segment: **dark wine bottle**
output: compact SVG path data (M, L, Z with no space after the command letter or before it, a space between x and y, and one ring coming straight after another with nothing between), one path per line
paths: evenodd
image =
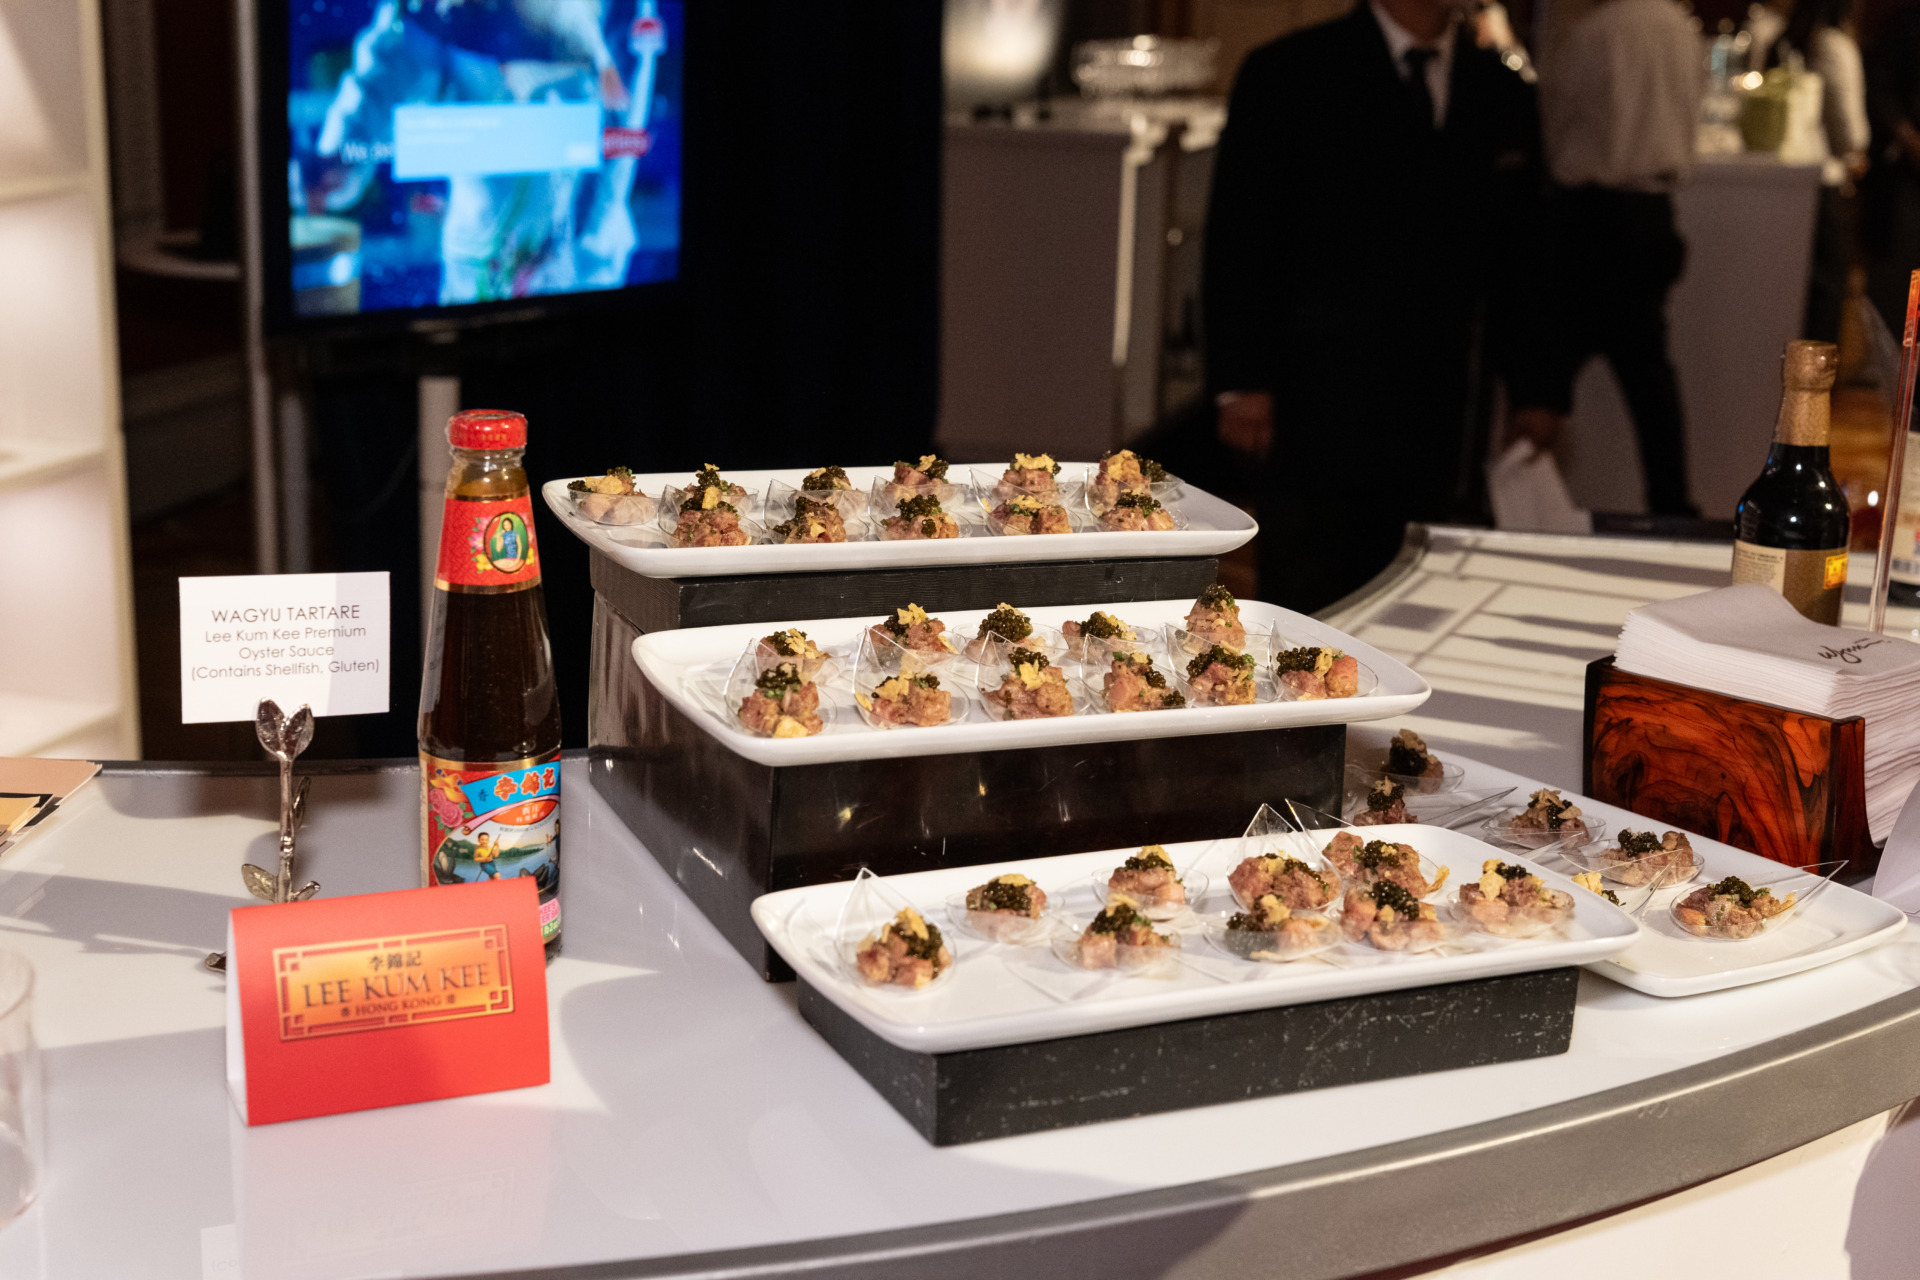
M1746 490L1736 510L1737 537L1732 566L1732 583L1759 582L1774 588L1808 618L1826 624L1838 624L1846 576L1850 520L1847 501L1831 473L1829 459L1830 393L1838 368L1838 349L1831 343L1801 340L1789 343L1783 361L1783 393L1773 443L1760 476Z

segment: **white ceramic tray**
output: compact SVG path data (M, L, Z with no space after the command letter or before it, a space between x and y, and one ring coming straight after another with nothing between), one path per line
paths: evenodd
M1748 940L1701 939L1685 933L1673 922L1669 908L1675 898L1731 874L1757 884L1777 880L1791 871L1780 864L1694 833L1687 833L1704 871L1687 885L1656 891L1637 913L1644 928L1638 940L1618 955L1590 966L1593 971L1623 985L1656 997L1683 997L1739 987L1813 969L1872 948L1898 935L1906 926L1906 916L1892 905L1837 883L1830 884L1778 928ZM1441 758L1464 766L1463 788L1516 786L1512 801L1518 803L1543 783L1442 750ZM1584 810L1605 821L1612 837L1624 828L1665 832L1670 826L1566 791ZM1548 865L1571 872L1568 863L1547 852L1531 855ZM1639 904L1617 885L1609 885L1631 905Z
M950 979L924 993L869 990L847 975L831 953L832 930L853 885L847 882L780 891L757 898L751 912L764 936L797 973L864 1026L892 1044L928 1054L1046 1040L1150 1024L1595 962L1632 944L1637 928L1627 914L1554 871L1518 855L1497 851L1465 833L1410 825L1370 828L1368 838L1405 840L1429 858L1452 869L1448 884L1430 901L1451 903L1459 884L1478 877L1483 859L1494 855L1534 867L1549 885L1575 895L1575 915L1564 937L1517 942L1479 939L1480 949L1396 957L1344 945L1328 955L1282 965L1232 961L1203 938L1199 919L1233 906L1226 877L1249 850L1237 839L1166 846L1176 868L1206 872L1211 887L1189 916L1156 927L1182 932L1183 952L1203 957L1201 966L1179 963L1166 977L1122 976L1091 978L1098 989L1064 1000L1021 973L1025 966L1054 966L1066 980L1078 976L1043 948L989 945L948 927L947 899L998 874L1019 870L1049 891L1049 907L1082 922L1096 911L1092 878L1138 850L1124 849L892 876L881 883L940 925L957 958Z
M878 616L679 629L645 634L633 641L632 656L646 678L678 708L737 754L765 765L785 766L1027 748L1109 740L1127 740L1363 721L1404 714L1422 704L1432 692L1424 679L1385 654L1311 618L1261 602L1241 600L1241 621L1250 630L1276 624L1290 639L1332 645L1352 653L1378 676L1376 692L1364 697L1313 701L1270 701L1235 707L1202 707L1124 714L1096 712L1052 719L1005 722L988 720L978 709L964 722L928 728L873 729L855 715L847 673L856 641ZM823 682L823 693L840 708L823 733L807 738L771 739L743 732L717 692L731 667L754 639L793 625L841 657L840 673ZM1083 620L1098 607L1140 627L1156 628L1185 617L1192 599L1121 604L1037 607L1026 611L1036 623L1058 628L1066 620ZM972 638L986 609L937 613L958 641ZM969 685L954 690L956 698L974 696Z
M643 576L744 575L815 571L1137 557L1218 556L1241 546L1257 534L1258 526L1243 510L1184 481L1171 503L1188 519L1188 529L1156 532L1084 532L1038 536L996 536L981 522L965 536L951 540L857 541L839 544L755 545L741 547L675 548L656 524L625 526L602 525L575 515L568 493L569 477L542 485L543 499L571 532L621 565ZM811 468L722 471L727 480L763 495L770 480L797 486ZM665 487L687 485L691 472L636 475L640 490L656 499ZM845 468L851 483L864 494L877 477L893 475L891 465ZM1060 474L1063 481L1078 481L1092 464L1063 461ZM975 467L992 465L953 463L953 475L965 479Z
M1669 906L1678 898L1730 875L1758 885L1779 881L1794 874L1789 867L1704 837L1690 834L1690 841L1704 869L1691 883L1654 892L1643 909L1636 912L1643 928L1640 938L1624 953L1592 966L1595 971L1623 985L1659 997L1684 997L1751 984L1815 968L1864 951L1900 934L1908 918L1895 906L1837 883L1828 884L1776 928L1746 940L1699 938L1684 932L1673 919ZM1629 814L1609 822L1616 834L1620 820L1637 830L1669 828ZM1534 854L1547 865L1566 868L1567 862L1547 854ZM1611 807L1595 804L1592 811L1607 815Z

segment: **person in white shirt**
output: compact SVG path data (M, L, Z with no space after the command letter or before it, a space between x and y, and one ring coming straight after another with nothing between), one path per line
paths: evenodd
M1854 0L1797 0L1783 27L1764 55L1766 66L1787 65L1796 54L1807 70L1819 74L1822 84L1822 132L1828 153L1823 165L1822 190L1817 215L1803 337L1837 343L1852 261L1849 202L1854 181L1865 173L1870 142L1862 53L1852 33Z
M1697 515L1688 495L1682 408L1674 369L1667 349L1666 302L1685 262L1685 246L1675 227L1671 192L1691 174L1705 67L1698 30L1674 0L1604 0L1573 26L1540 69L1545 152L1555 187L1549 205L1553 265L1562 302L1562 361L1568 400L1573 379L1586 360L1598 354L1608 359L1630 410L1639 442L1649 510L1656 515Z
M1770 0L1766 3L1756 3L1750 6L1744 28L1750 38L1747 54L1747 62L1750 69L1764 71L1771 64L1768 60L1774 44L1785 31L1795 0Z

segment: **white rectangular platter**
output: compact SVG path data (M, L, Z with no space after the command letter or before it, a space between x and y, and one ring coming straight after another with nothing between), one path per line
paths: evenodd
M1056 718L1007 722L989 720L975 707L966 721L928 728L874 729L865 724L854 709L846 672L859 634L881 619L875 616L678 629L641 635L633 642L632 657L647 679L677 708L736 753L764 765L787 766L936 755L1355 722L1403 714L1422 704L1432 692L1426 681L1393 658L1312 618L1260 602L1241 600L1241 617L1250 634L1259 626L1278 626L1290 640L1343 648L1372 670L1379 683L1371 695L1336 700L1263 702L1234 707L1200 707L1122 714L1092 712ZM775 740L743 731L715 689L752 640L792 625L842 657L840 674L820 681L823 700L837 704L824 731L811 737ZM1121 604L1037 607L1026 611L1035 623L1058 628L1064 621L1084 619L1098 607L1139 626L1157 627L1182 620L1193 603L1192 599ZM972 638L986 609L937 614L958 638Z
M750 575L797 572L1142 557L1215 556L1236 549L1258 533L1256 521L1233 505L1186 482L1168 503L1187 519L1187 529L1152 532L1080 532L1039 536L997 536L983 522L962 520L963 537L955 539L693 548L674 548L656 525L601 525L576 514L568 494L569 477L542 485L542 498L571 532L624 567L644 576ZM763 495L772 480L797 487L810 468L723 471L728 480ZM637 474L638 490L657 498L665 487L689 484L690 472ZM864 494L876 478L894 474L890 466L845 467L850 482ZM1093 464L1062 462L1061 479L1078 479ZM955 462L954 472L965 476L973 468ZM983 469L1005 464L973 464Z
M1698 938L1683 931L1669 910L1674 899L1728 876L1737 876L1759 886L1792 875L1791 869L1765 858L1695 834L1688 837L1705 870L1687 885L1656 891L1637 915L1643 927L1639 939L1625 952L1592 966L1594 971L1626 986L1658 997L1683 997L1747 985L1816 968L1872 948L1900 934L1907 926L1907 916L1890 904L1838 883L1828 884L1775 929L1746 940ZM1609 815L1612 836L1622 821L1636 830L1668 828L1610 806L1592 804L1591 812ZM1545 856L1546 865L1566 866L1560 860Z
M1656 891L1637 912L1643 931L1627 950L1590 966L1596 974L1655 997L1683 997L1734 988L1810 970L1859 953L1896 937L1907 927L1907 917L1894 906L1838 883L1829 884L1776 929L1747 940L1697 938L1679 929L1668 910L1674 898L1732 874L1759 885L1792 874L1781 864L1689 831L1688 837L1705 870L1688 885ZM1517 808L1542 782L1443 751L1443 758L1464 766L1463 788L1516 787L1510 803ZM1638 831L1664 832L1668 825L1583 797L1576 797L1583 811L1607 821L1609 838L1616 839L1623 826ZM1543 864L1567 871L1569 864L1549 852L1535 855Z
M769 942L801 977L872 1032L893 1044L922 1053L948 1052L1053 1039L1198 1017L1291 1005L1571 965L1591 964L1630 946L1638 930L1627 914L1548 868L1457 831L1411 825L1371 828L1368 837L1407 841L1429 859L1452 870L1448 883L1432 901L1450 900L1458 884L1478 878L1483 860L1494 856L1531 866L1552 887L1574 894L1576 913L1564 937L1514 942L1475 937L1482 949L1397 957L1348 944L1322 957L1270 965L1235 960L1212 948L1198 928L1198 917L1233 907L1226 877L1250 849L1238 839L1168 845L1168 854L1190 883L1199 871L1211 881L1184 928L1178 920L1157 927L1182 932L1182 952L1203 958L1198 966L1182 962L1165 977L1077 974L1043 947L994 946L949 927L948 898L1004 872L1017 871L1036 881L1076 924L1098 911L1092 877L1110 871L1137 849L1121 849L887 877L882 883L941 927L956 956L951 978L924 993L868 989L836 963L831 950L832 929L853 885L847 882L774 892L755 900L751 914ZM1095 986L1091 991L1062 999L1054 983L1086 977Z

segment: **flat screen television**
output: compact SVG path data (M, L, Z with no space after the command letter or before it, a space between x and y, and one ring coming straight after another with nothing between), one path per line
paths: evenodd
M681 247L683 6L675 0L263 0L259 12L262 265L268 327L281 331L473 315L660 285L678 277Z

